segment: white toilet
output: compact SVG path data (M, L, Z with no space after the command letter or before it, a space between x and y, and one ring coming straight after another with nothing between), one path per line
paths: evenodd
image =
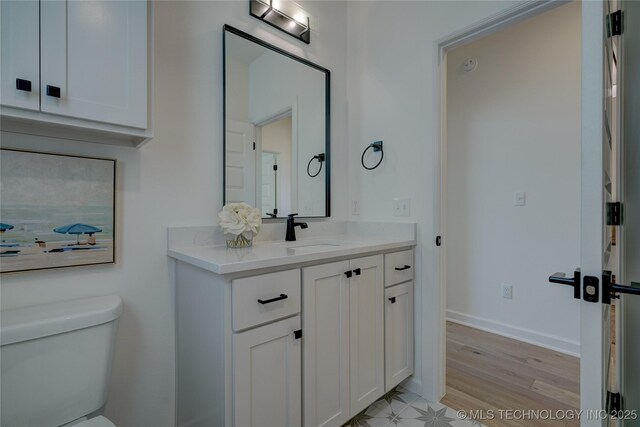
M109 387L113 350L118 318L122 311L122 300L117 296L105 296L2 311L0 329L1 402L0 423L1 427L116 427L107 418L98 415L106 401Z

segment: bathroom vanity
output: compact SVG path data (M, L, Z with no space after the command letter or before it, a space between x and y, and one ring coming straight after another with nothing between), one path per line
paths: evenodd
M271 426L341 426L413 373L413 297L415 224L319 222L311 224L297 242L258 241L248 249L226 249L213 228L169 229L169 256L175 259L176 306L178 426L266 427ZM263 239L284 233L283 224L266 224Z

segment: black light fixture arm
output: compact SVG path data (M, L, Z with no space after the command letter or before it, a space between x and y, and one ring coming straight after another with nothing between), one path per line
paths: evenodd
M384 157L383 141L377 141L370 144L363 152L361 158L361 163L363 167L367 170L373 170L377 168L382 162ZM373 149L373 152L380 152L380 158L378 162L373 166L370 167L364 164L364 158L366 154L369 149Z
M323 164L325 160L325 153L320 153L320 154L313 156L309 161L307 167L307 174L311 177L313 178L318 176L322 170ZM313 160L315 160L317 159L320 164L320 168L318 169L317 173L313 174L311 174L310 169L311 163L312 165Z

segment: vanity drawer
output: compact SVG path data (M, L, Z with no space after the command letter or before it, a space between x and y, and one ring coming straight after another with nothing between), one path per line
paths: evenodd
M385 287L391 286L406 281L413 280L414 276L414 250L407 250L405 251L385 254Z
M290 270L238 279L232 281L232 308L233 330L238 331L286 317L300 312L300 296L301 290L299 269Z

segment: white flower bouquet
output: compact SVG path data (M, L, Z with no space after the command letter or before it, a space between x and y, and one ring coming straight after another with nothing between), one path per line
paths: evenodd
M223 207L222 211L218 215L218 223L227 237L227 247L247 247L252 246L253 236L259 232L261 227L262 221L260 210L245 203L229 203Z

